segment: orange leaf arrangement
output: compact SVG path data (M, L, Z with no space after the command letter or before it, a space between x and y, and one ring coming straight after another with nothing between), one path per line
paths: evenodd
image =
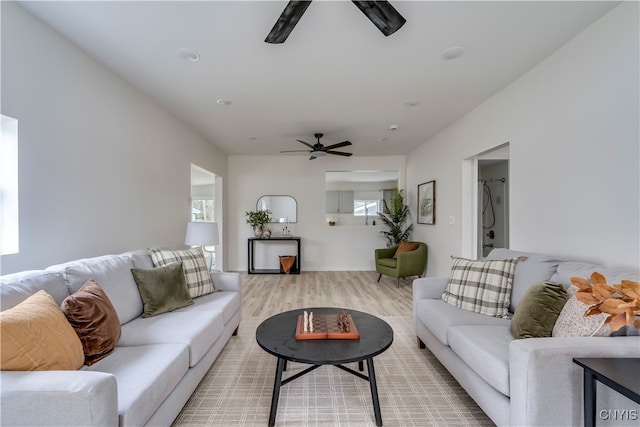
M571 283L578 288L576 295L577 299L590 307L585 311L584 316L594 315L602 313L609 314L606 323L609 323L612 331L616 331L625 325L629 326L633 324L636 329L640 330L640 319L636 318L640 315L640 283L628 280L622 280L621 283L612 285L607 284L606 279L602 274L594 271L589 280L584 278L576 277L571 277Z

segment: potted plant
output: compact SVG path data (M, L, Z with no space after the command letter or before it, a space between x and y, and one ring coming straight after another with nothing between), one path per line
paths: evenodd
M397 188L393 188L389 202L383 199L383 212L377 214L383 224L388 227L388 231L380 231L388 241L387 247L390 247L410 238L413 228L413 223L405 228L404 226L409 217L409 206L404 203L404 191Z
M255 211L247 211L246 214L247 218L246 222L252 226L256 237L263 237L265 230L266 230L265 225L271 221L271 216L270 218L271 211L267 210L259 210Z

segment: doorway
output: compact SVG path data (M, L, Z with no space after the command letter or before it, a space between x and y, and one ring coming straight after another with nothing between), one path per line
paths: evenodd
M221 185L222 185L222 178L207 170L191 163L191 167L190 216L189 221L194 222L202 221L209 222L214 222L218 224L219 244L204 247L205 252L205 256L209 258L207 261L213 270L222 270L223 262L222 255L222 251L217 249L222 245L223 237Z
M509 166L510 152L509 141L487 150L464 159L462 165L462 204L461 221L462 241L461 252L462 256L471 259L477 259L485 256L494 248L500 247L509 248L509 225L510 221L509 202L510 183L509 178ZM454 224L455 218L450 217L450 224Z
M478 210L477 219L478 223L477 228L478 234L477 238L478 248L477 252L479 256L486 257L493 248L509 248L509 212L508 193L509 160L485 159L478 159L478 198L477 202Z

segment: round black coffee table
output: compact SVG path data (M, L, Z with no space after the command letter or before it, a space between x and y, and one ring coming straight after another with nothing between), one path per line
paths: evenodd
M290 382L323 365L333 365L369 382L372 397L376 426L382 426L382 422L373 362L373 358L390 347L393 341L393 330L386 322L372 315L358 311L339 308L322 307L299 309L278 314L263 321L256 330L256 339L261 348L277 357L276 372L269 421L269 427L274 426L281 386ZM360 335L360 339L339 339L297 340L295 336L297 319L305 310L315 314L338 314L344 312L350 313L354 323ZM312 366L290 377L283 380L282 376L288 361L311 364ZM358 362L359 371L364 371L364 360L367 364L368 376L344 366L345 363Z

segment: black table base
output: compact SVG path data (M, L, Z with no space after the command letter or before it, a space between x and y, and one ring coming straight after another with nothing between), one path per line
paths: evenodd
M285 385L324 365L313 365L296 374L283 380L282 378L283 372L286 370L287 360L279 357L276 364L276 370L269 421L269 427L273 427L275 424L280 391L281 386ZM373 358L366 358L368 376L340 364L335 364L334 366L368 382L370 386L376 426L381 427L382 421L374 367ZM358 366L360 371L364 371L363 361L358 361Z
M270 317L261 323L256 330L256 340L260 347L277 358L273 392L268 426L274 426L281 387L301 377L323 365L334 366L359 378L368 382L370 387L376 425L382 427L382 419L373 359L390 347L393 341L393 329L385 321L367 313L349 309L330 307L314 307L283 312ZM306 311L322 315L337 315L346 311L349 312L358 330L360 339L325 339L297 340L295 336L296 325L298 316ZM288 362L295 362L309 365L305 369L284 379L282 374L286 371ZM357 362L359 372L345 365ZM367 373L363 371L365 361L367 365Z

